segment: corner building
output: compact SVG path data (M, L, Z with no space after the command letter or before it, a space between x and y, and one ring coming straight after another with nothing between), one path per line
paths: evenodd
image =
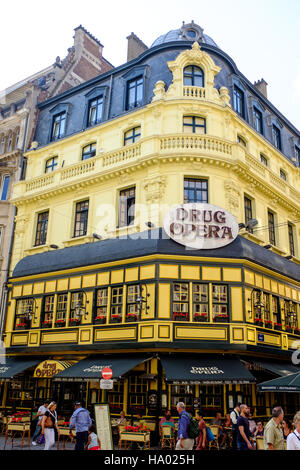
M257 393L257 383L298 370L291 359L295 341L300 340L300 283L299 222L300 218L299 165L300 133L267 99L266 83L262 80L253 85L239 71L233 60L194 22L158 38L149 49L132 33L130 41L139 40L139 55L128 62L39 105L39 116L35 133L35 149L26 154L28 162L27 179L14 185L13 202L18 209L13 252L5 333L5 344L9 358L1 373L1 406L30 408L47 396L58 400L59 413L69 415L74 399L81 399L89 407L105 398L98 385L103 366L111 365L115 382L108 396L112 414L118 414L123 408L128 416L139 412L150 418L160 417L167 407L176 415L176 403L181 399L193 414L199 406L211 417L219 409L224 416L237 400L248 403L254 410L254 416L267 417L274 403L280 403L289 415L300 407L298 394ZM239 236L231 243L219 248L190 250L168 237L163 229L163 219L172 206L190 202L214 204L232 214L239 224Z

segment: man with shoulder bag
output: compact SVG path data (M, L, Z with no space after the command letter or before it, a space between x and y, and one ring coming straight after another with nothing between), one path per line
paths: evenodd
M176 446L176 450L192 450L194 445L194 439L189 436L188 432L190 425L191 418L189 414L185 410L185 405L182 401L177 404L177 410L179 414L178 431L178 440Z

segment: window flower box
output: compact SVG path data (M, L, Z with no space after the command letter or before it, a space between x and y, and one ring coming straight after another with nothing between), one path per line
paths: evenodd
M52 326L52 319L51 321L49 320L45 321L43 321L42 324L42 328L51 328Z
M286 325L285 328L286 331L290 333L293 333L294 328L290 326Z
M55 326L58 327L65 327L66 323L66 320L64 319L59 319L61 320L56 320L55 322Z
M22 323L18 323L15 328L19 330L23 330L31 328L30 327L30 326L29 322L20 322Z
M226 314L219 314L221 315L216 315L213 317L213 321L216 322L222 322L220 323L228 322L228 315Z
M112 316L111 314L111 323L121 323L122 319L122 315L117 314L113 314Z
M280 323L274 323L274 329L280 331L282 330L282 324Z
M270 320L265 320L265 327L268 328L272 328L273 322Z
M184 312L173 312L173 320L176 321L187 321L188 319L188 313Z
M81 322L81 320L77 318L70 318L69 321L69 326L79 326Z
M139 320L139 315L134 313L128 313L125 318L126 322L135 322Z
M106 315L98 315L100 316L96 316L94 320L94 323L97 324L105 324L106 322Z
M193 321L196 322L204 322L208 321L208 314L206 313L195 313L193 317Z
M254 321L255 325L258 326L263 327L264 325L264 323L262 319L260 318L255 318Z
M294 334L300 335L300 329L299 328L295 328L294 330Z

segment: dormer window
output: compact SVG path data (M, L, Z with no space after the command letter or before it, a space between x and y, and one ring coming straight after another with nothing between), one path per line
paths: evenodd
M88 115L88 126L92 126L97 124L102 121L103 107L103 96L101 96L94 99L90 100L89 104Z
M261 134L263 134L263 117L261 111L259 111L255 106L253 109L253 117L255 130Z
M58 114L53 117L52 136L52 140L57 140L61 138L65 135L66 123L66 112L63 112Z
M184 68L183 77L184 86L191 86L204 87L204 74L203 70L199 67L197 66L191 65Z
M143 97L144 81L143 76L140 76L136 78L127 82L126 106L126 110L130 110L137 107L141 106L143 102Z
M279 128L273 124L272 129L273 139L273 143L275 147L279 150L281 150L282 149L281 144L281 133Z
M235 85L233 91L233 106L235 111L243 118L245 117L244 104L244 93L240 88Z

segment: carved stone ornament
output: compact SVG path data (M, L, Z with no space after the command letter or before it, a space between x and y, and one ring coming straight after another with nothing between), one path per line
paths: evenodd
M237 184L234 180L227 180L224 182L225 196L225 208L231 213L238 219L239 218L240 200L241 192Z
M153 102L164 99L166 93L165 88L165 83L162 81L157 81L154 88L153 92L154 94L154 98L152 99L152 103Z
M152 177L147 179L146 179L144 183L144 188L147 202L155 202L161 200L164 194L166 185L166 178L164 177Z

